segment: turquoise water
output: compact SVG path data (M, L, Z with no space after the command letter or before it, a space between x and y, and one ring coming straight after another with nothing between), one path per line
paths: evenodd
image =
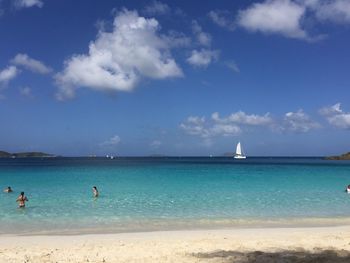
M320 158L250 158L241 162L230 158L120 158L112 160L97 158L56 158L54 159L0 159L0 186L4 188L9 185L14 189L14 194L0 193L0 233L39 233L112 232L204 227L231 226L269 222L320 222L325 219L330 223L336 223L338 219L350 220L350 196L344 192L345 186L350 184L350 161L327 161ZM15 200L21 190L25 192L29 200L25 209L18 209ZM93 199L91 189L95 184L100 191L100 198Z

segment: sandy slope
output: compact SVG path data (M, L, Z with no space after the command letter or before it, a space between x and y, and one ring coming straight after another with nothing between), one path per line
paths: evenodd
M296 228L232 229L189 231L180 231L116 234L65 236L0 236L0 262L237 262L241 263L266 262L350 262L350 225L340 227Z

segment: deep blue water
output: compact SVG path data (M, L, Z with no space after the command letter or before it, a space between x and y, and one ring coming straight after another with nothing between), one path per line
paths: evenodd
M346 185L350 184L350 161L327 161L320 158L250 158L238 161L231 158L184 158L119 158L112 160L100 158L7 159L0 159L0 187L4 188L9 185L14 189L14 194L0 193L0 233L54 232L71 231L84 232L105 231L111 232L174 228L226 226L243 225L250 222L283 222L287 220L301 221L326 219L331 222L341 219L350 220L350 196L344 192ZM15 200L21 190L25 192L29 200L25 209L18 209ZM91 189L95 184L100 191L100 198L93 199Z

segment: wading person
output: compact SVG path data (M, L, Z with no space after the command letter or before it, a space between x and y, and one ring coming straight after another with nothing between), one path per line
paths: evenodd
M92 191L93 191L93 195L95 198L99 196L99 193L96 186L93 186Z
M25 202L29 200L27 198L24 194L24 192L21 192L21 193L18 197L16 201L17 202L19 203L19 208L24 208L25 206Z

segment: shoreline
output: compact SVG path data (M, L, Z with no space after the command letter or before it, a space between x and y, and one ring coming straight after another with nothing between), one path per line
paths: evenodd
M274 228L254 228L203 230L166 231L108 234L97 234L65 236L0 236L0 262L22 262L26 260L30 262L139 262L232 262L234 258L240 259L263 257L285 257L291 255L306 258L320 256L321 260L313 262L350 262L350 225L346 226L320 227ZM255 262L242 260L236 262ZM310 262L308 261L290 261L294 262Z
M27 223L24 225L16 225L19 223L7 224L7 231L0 229L0 237L5 236L68 236L91 235L118 234L137 233L185 231L209 231L222 230L259 229L294 228L316 228L339 227L350 227L350 217L312 217L308 218L288 218L266 219L211 219L177 220L152 220L148 221L138 220L116 224L105 225L93 224L95 225L65 228L56 227L51 229L48 224L44 227L40 224L31 229ZM17 231L10 231L16 227Z

